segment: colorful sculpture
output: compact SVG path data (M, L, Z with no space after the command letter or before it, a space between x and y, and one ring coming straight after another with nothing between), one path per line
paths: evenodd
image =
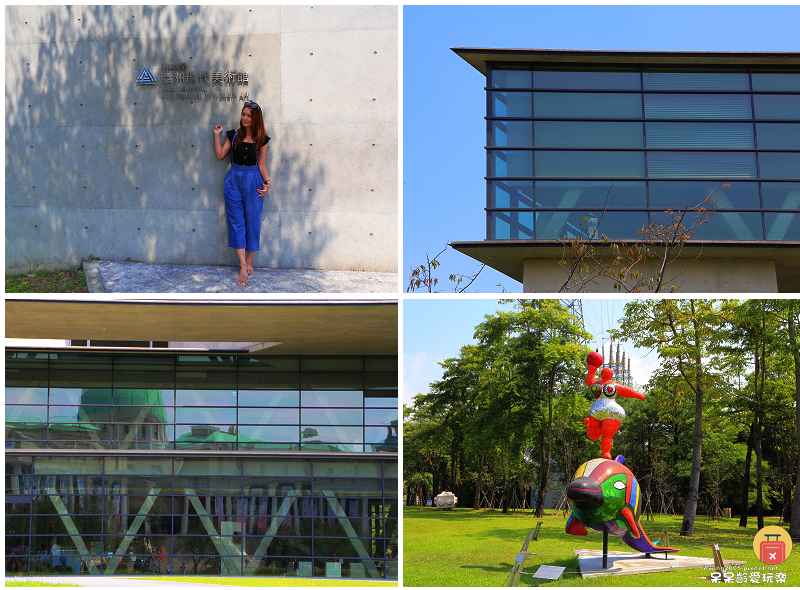
M669 553L679 551L671 547L658 547L650 541L639 522L640 510L640 492L638 483L632 472L623 465L625 459L620 455L616 460L592 459L579 467L567 489L567 496L572 512L567 522L566 532L573 535L584 536L588 534L586 526L601 533L605 531L618 537L630 547L642 553Z
M610 452L614 437L625 417L625 411L616 401L616 397L620 396L629 398L644 399L644 395L621 384L611 381L613 377L613 369L606 367L601 372L601 379L599 384L595 376L597 369L603 365L603 358L598 352L592 352L587 357L588 372L586 378L586 383L591 386L596 398L590 409L590 416L584 420L588 438L593 441L601 437L601 457L611 460Z

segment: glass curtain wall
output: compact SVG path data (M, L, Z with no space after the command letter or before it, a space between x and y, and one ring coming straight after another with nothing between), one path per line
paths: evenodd
M108 574L137 572L397 578L397 357L251 357L230 355L146 356L12 351L6 354L6 574L54 572Z
M530 66L490 64L487 75L487 234L489 239L555 240L604 234L610 239L636 239L638 230L650 223L663 223L672 218L664 213L703 204L714 211L709 224L698 229L693 239L725 242L758 241L800 241L800 72L716 71L589 70L547 71Z

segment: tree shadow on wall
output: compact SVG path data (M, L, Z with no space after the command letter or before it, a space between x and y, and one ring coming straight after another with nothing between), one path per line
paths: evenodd
M217 161L213 147L213 126L218 122L227 130L237 126L244 94L261 104L268 134L272 136L266 163L276 187L267 193L262 222L262 248L256 265L280 266L293 261L308 267L309 253L323 252L335 230L311 204L326 177L325 164L282 149L279 133L280 33L244 36L234 29L238 23L275 16L280 7L232 7L230 23L213 22L219 7L145 6L6 7L6 264L8 270L76 265L91 255L108 260L192 264L236 264L235 250L228 248L222 185L230 160ZM252 79L246 84L203 84L206 93L188 93L185 98L163 98L162 64L183 64L199 78L205 72L246 70ZM146 65L159 82L153 85L137 84L136 78ZM292 203L292 210L302 212L302 219L281 215L280 202ZM295 235L306 230L302 243L282 243L280 235ZM171 84L178 92L192 84ZM218 94L235 94L221 100Z

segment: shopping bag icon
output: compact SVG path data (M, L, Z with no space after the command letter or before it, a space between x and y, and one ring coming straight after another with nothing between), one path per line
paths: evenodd
M780 540L780 535L776 534L765 534L766 540L760 543L760 560L767 564L779 564L785 561L786 555L785 541ZM775 540L770 540L771 536Z

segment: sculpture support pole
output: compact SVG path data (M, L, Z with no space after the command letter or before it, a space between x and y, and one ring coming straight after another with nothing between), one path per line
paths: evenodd
M603 560L602 565L603 569L607 569L608 545L608 529L604 529L603 536Z

